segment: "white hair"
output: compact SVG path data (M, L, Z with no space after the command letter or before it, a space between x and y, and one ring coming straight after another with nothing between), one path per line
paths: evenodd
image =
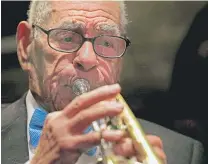
M50 16L51 10L52 10L50 5L51 5L50 1L48 1L32 0L30 3L28 13L27 11L28 19L29 24L35 24L40 25Z
M47 1L37 0L32 0L30 3L29 9L27 13L28 17L28 20L29 24L35 24L40 25L47 20L52 12L51 4L50 2L52 1L45 0ZM121 31L122 34L126 34L126 27L128 23L127 15L126 10L126 3L125 5L124 1L119 1L120 7L120 22L119 27Z

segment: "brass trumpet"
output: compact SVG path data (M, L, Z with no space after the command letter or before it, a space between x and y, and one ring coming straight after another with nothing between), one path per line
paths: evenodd
M124 108L122 113L118 116L111 118L106 121L106 127L108 128L121 129L126 130L129 136L133 141L135 149L139 157L139 158L143 164L163 164L163 163L155 154L152 148L148 142L146 138L146 136L139 122L124 99L121 94L116 95L116 100L123 104ZM102 138L100 146L99 144L99 146L101 151L101 156L97 158L97 163L112 164L120 164L135 163L135 157L134 160L127 159L123 157L117 156L112 152L111 148L113 143L109 143L105 142ZM88 81L85 79L78 79L73 82L72 88L73 92L77 95L87 92L90 90L90 86ZM100 125L98 121L94 121L92 124L95 131L100 131Z

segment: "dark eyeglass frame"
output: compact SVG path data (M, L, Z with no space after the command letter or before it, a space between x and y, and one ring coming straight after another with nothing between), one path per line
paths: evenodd
M103 57L104 58L118 58L122 57L125 53L128 46L129 47L131 45L131 41L128 38L119 36L107 35L99 35L95 37L91 38L86 38L82 35L76 32L72 31L68 29L56 28L48 30L46 30L39 26L34 24L32 24L32 28L38 27L37 28L39 29L47 35L47 41L49 46L53 49L59 52L71 53L76 52L81 48L84 43L84 42L89 41L92 43L94 52L99 56ZM49 40L49 36L52 31L54 31L55 30L63 30L70 31L79 35L82 37L82 42L78 48L74 51L68 51L60 50L53 48L50 44ZM106 36L118 38L122 39L126 42L126 46L124 51L121 55L117 56L105 56L101 55L96 52L94 47L94 43L97 38L101 37L102 36Z

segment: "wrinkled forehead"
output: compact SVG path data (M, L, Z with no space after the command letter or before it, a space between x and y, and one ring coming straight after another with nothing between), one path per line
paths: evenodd
M63 26L63 28L68 28L66 23L71 21L74 24L86 25L86 22L94 22L92 23L104 22L106 21L108 25L112 30L116 28L118 29L119 28L121 19L120 16L121 11L120 10L120 6L119 2L113 1L90 1L92 2L86 1L52 1L51 4L52 12L51 16L51 20L49 21L50 25L51 26L56 27ZM70 23L67 25L70 26Z

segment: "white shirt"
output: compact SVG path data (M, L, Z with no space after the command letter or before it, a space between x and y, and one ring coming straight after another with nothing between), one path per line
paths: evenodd
M33 114L36 108L40 107L39 106L33 96L30 90L29 90L26 97L26 101L27 115L27 133L28 147L29 155L29 159L30 161L34 155L30 147L29 142L29 137L30 139L29 132L29 124ZM78 164L86 164L86 161L88 161L88 164L96 164L96 156L98 155L99 151L100 150L98 150L95 156L91 157L83 153L79 158L77 162L75 163ZM29 160L27 163L26 161L26 164L29 164ZM137 161L135 164L139 164Z

